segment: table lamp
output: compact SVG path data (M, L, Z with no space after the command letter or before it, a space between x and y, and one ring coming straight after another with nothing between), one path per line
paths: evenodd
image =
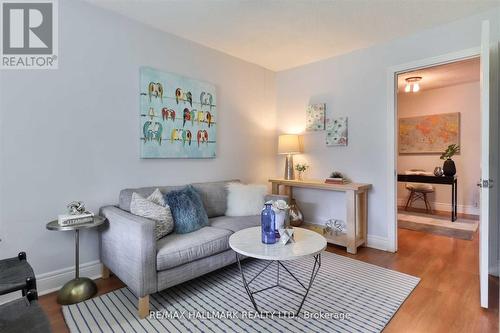
M279 135L278 146L278 154L286 154L285 171L284 175L284 179L289 180L294 180L293 154L297 154L301 153L299 141L299 135L291 134Z

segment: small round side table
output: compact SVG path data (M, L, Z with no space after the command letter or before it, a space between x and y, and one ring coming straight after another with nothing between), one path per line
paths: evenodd
M79 276L79 233L80 229L87 229L97 227L103 224L105 220L105 218L99 216L95 216L93 222L78 225L64 226L59 225L57 220L47 223L46 227L48 230L59 231L75 231L75 278L69 281L59 290L57 299L58 303L63 305L74 304L88 299L94 296L97 292L97 287L94 281L88 278Z

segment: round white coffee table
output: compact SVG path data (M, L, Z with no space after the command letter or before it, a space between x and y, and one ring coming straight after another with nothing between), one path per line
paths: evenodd
M256 311L260 312L253 295L272 288L280 288L297 294L303 297L296 314L298 316L305 301L317 274L321 266L321 252L326 248L327 243L324 237L313 231L301 228L294 228L294 242L286 244L282 244L279 240L274 244L265 244L261 242L261 227L254 227L241 230L231 235L229 239L229 245L235 251L237 263L242 277L243 285ZM309 282L303 283L285 266L284 261L300 259L305 257L311 257L314 261L314 265L310 277ZM276 284L268 287L255 290L251 288L251 284L255 281L257 277L265 271L273 262L276 262L277 268L277 275ZM240 255L253 258L270 261L267 265L248 281L241 264ZM304 294L292 289L287 287L280 283L280 266L292 277L297 281L304 290Z

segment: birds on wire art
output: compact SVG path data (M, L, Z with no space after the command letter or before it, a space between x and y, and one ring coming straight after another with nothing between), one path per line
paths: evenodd
M216 151L216 102L215 87L208 83L183 77L176 74L163 72L150 68L142 67L141 72L141 86L147 88L141 94L141 157L146 158L214 158ZM192 98L199 95L199 101Z

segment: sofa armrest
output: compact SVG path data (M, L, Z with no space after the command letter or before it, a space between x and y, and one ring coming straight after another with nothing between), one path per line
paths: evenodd
M272 200L273 201L279 200L283 200L288 203L290 203L289 201L289 197L287 195L271 194L267 194L265 197L265 202Z
M106 218L108 223L103 226L100 231L100 240L101 250L100 254L102 263L123 281L139 298L157 291L156 252L156 241L154 233L155 225L154 221L131 214L114 206L106 206L101 208L100 214Z

